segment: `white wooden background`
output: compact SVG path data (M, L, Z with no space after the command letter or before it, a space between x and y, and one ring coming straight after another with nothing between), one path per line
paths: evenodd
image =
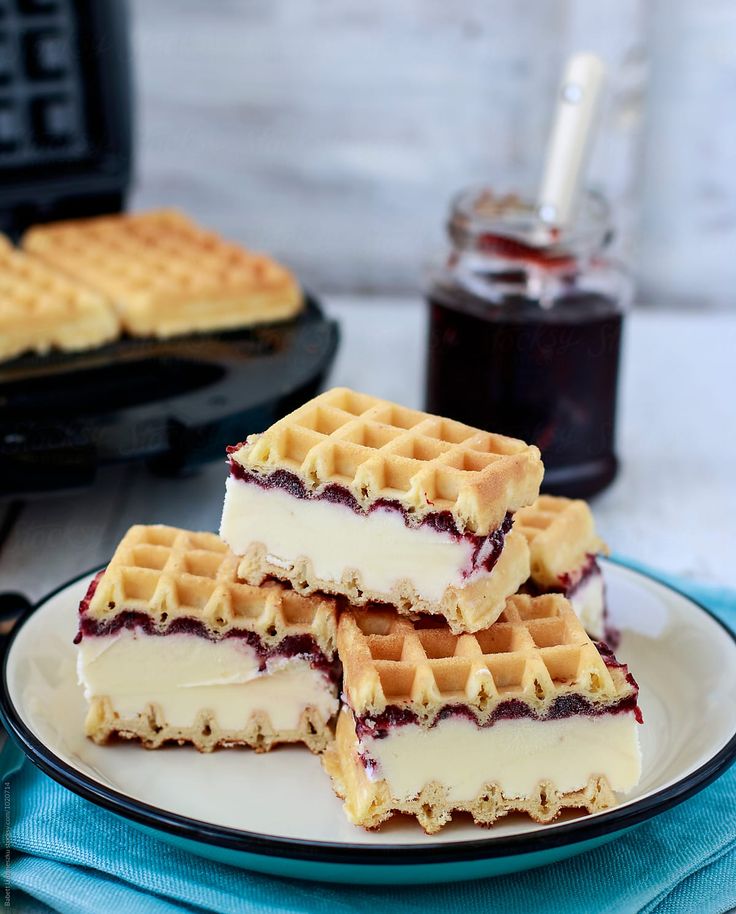
M601 53L611 72L611 89L590 176L617 204L624 253L632 254L646 303L736 306L736 116L736 2L726 0L318 0L131 0L139 102L138 185L132 202L138 206L178 203L236 238L271 250L290 261L307 283L321 291L409 290L421 284L423 264L435 253L448 198L458 188L475 180L530 188L536 184L560 67L570 50L585 48Z
M597 147L592 176L616 199L627 231L634 216L643 75L641 41L646 25L642 0L401 0L277 0L258 2L194 0L137 0L132 4L139 108L139 180L133 202L138 206L179 203L236 238L270 249L288 260L308 284L322 291L407 290L421 283L423 264L435 252L450 195L467 183L490 181L501 187L535 187L561 67L570 49L584 46L602 53L611 64L613 88L604 120L605 141Z

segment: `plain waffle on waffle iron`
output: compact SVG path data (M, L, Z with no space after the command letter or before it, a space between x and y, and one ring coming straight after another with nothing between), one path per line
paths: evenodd
M69 278L61 271L37 259L17 250L0 235L0 360L8 359L27 351L43 354L52 349L70 351L81 350L101 345L115 338L119 332L119 323L114 311L104 296Z
M250 251L203 228L177 210L161 210L138 214L109 216L48 224L30 229L22 240L26 252L64 272L72 279L105 296L118 312L123 328L132 335L166 337L186 333L237 328L294 317L303 307L303 295L292 273L268 256Z

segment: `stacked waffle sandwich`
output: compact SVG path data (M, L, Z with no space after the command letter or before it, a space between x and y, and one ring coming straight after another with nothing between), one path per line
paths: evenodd
M636 722L637 691L626 670L592 644L566 599L560 595L511 596L500 619L485 631L455 636L444 623L411 622L389 610L354 610L343 613L338 626L338 649L344 671L344 704L338 721L336 743L327 750L324 763L352 821L370 828L378 825L394 812L414 814L428 833L439 830L457 809L470 812L478 824L489 824L511 810L525 811L538 822L549 822L565 807L584 808L592 812L614 804L613 791L630 789L640 777Z
M595 811L615 803L614 792L630 790L639 778L637 685L624 666L586 634L602 617L579 618L569 599L600 573L594 557L603 548L584 503L538 497L543 468L537 448L345 389L333 389L306 404L266 431L231 449L221 537L155 528L133 528L81 608L80 676L90 701L87 732L101 741L115 731L156 747L165 739L190 740L200 748L239 742L265 749L278 741L302 740L318 751L352 822L373 829L395 812L414 814L428 833L441 828L457 809L484 825L515 809L546 823L567 806ZM343 669L342 705L333 742L325 726L337 709L335 669ZM155 654L159 659L155 676L140 675ZM123 684L117 676L123 652L129 671Z
M101 743L113 734L138 739L148 748L156 748L168 741L190 742L203 752L221 745L246 745L262 751L282 742L304 742L315 751L323 750L331 736L327 726L336 713L339 674L335 651L337 615L334 599L302 596L274 582L259 588L236 581L237 560L216 534L191 532L160 526L133 526L124 537L107 568L93 580L80 606L78 642L78 676L89 705L85 728L88 736Z
M344 389L333 389L306 404L262 434L233 449L220 534L242 558L238 574L254 585L272 576L290 582L298 591L340 594L353 604L388 603L404 614L439 614L456 632L476 631L492 623L503 610L505 602L529 576L529 552L524 536L512 530L511 513L532 502L538 493L543 471L539 450L517 441Z
M639 777L636 687L624 668L593 644L563 593L564 573L578 585L592 556L601 548L582 503L536 500L543 472L538 450L520 442L339 388L325 393L232 451L221 534L241 559L238 576L256 585L276 577L302 592L340 594L350 602L338 622L338 652L343 668L343 703L335 743L326 753L326 766L353 822L373 828L394 811L414 813L429 832L441 827L455 810L467 810L483 824L514 808L546 822L567 805L595 810L611 804L614 791L631 789ZM544 595L512 596L552 569ZM555 544L564 553L556 565ZM575 538L568 550L566 530Z

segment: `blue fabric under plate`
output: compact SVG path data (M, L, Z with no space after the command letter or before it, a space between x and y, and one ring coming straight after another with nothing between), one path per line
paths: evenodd
M12 856L5 884L20 897L30 896L64 914L97 914L114 911L126 914L172 914L176 911L261 912L367 912L477 912L587 914L645 911L660 914L720 914L736 906L736 767L695 797L634 829L612 843L557 864L517 874L465 883L406 888L326 885L268 877L222 865L173 849L64 789L20 757L13 745L7 745L0 759L6 794L10 799L9 834ZM716 612L732 628L736 628L736 592L661 576Z

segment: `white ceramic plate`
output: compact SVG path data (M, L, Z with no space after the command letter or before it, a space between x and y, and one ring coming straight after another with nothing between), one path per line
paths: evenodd
M636 571L606 561L605 571L612 621L623 633L617 656L629 665L641 687L643 774L640 785L617 808L591 816L570 814L545 827L520 816L509 817L491 830L481 830L462 817L435 836L425 836L414 820L399 817L377 832L366 832L348 823L317 758L300 747L283 747L263 756L244 750L224 750L204 755L187 746L149 752L132 742L99 747L83 736L84 701L76 680L74 638L78 603L87 588L88 576L66 585L44 600L16 629L5 662L3 713L8 726L28 756L65 786L173 842L218 859L268 871L319 878L355 879L355 865L376 867L366 881L385 881L379 870L388 865L396 881L413 881L410 870L430 865L484 862L486 867L435 869L431 878L462 878L520 869L581 851L684 799L725 770L736 753L736 641L718 621L690 599ZM307 873L296 864L310 861Z

